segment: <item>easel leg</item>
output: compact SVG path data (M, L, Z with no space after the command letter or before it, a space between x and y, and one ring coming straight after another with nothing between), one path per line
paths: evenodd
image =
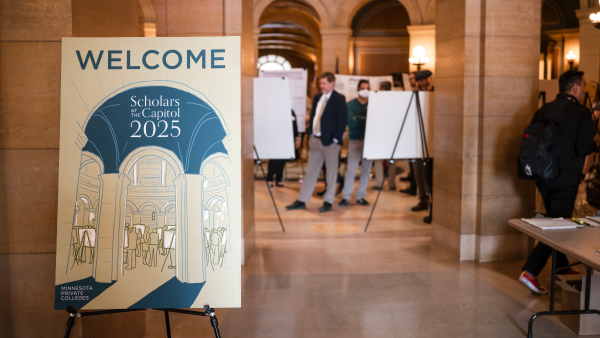
M256 155L257 160L257 164L259 165L266 183L270 195L275 209L281 226L283 232L285 232L285 229L281 218L273 195L270 187L267 181L266 180L267 178L262 165L262 162L259 157L256 149L254 146L254 151Z
M394 155L404 127L411 105L414 98L418 95L418 91L414 91L409 102L408 107L404 116L404 118L398 134L393 150L389 160L390 165L393 161ZM365 228L364 232L367 232L370 222L376 206L385 181L385 177L387 177L390 166L389 164L387 169L385 170L384 175L381 186L376 199L373 206L372 210Z
M216 338L220 338L220 333L218 327L218 323L214 309L211 309L209 305L205 305L205 311L210 317L211 325L213 328L215 335Z
M70 307L66 310L71 313L70 314L66 326L67 327L66 330L64 337L65 338L69 338L71 330L74 325L75 319L77 315L77 310L73 310L73 309L74 308Z
M164 311L165 315L166 326L167 334L167 338L171 338L170 324L169 315L168 311L166 310Z

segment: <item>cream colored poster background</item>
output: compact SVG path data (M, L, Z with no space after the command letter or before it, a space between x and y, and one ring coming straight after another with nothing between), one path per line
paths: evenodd
M240 37L187 38L63 38L62 53L60 156L56 267L56 309L72 305L76 308L93 309L188 307L239 307L241 303L241 224ZM89 50L94 59L86 60Z

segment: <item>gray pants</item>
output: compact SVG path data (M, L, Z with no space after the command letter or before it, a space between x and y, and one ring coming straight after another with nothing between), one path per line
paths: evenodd
M342 192L343 196L343 199L349 200L354 190L354 180L358 166L363 154L364 140L349 140L348 146L347 165L345 176L344 188ZM356 195L359 200L365 198L372 164L372 160L363 159L361 166L361 173L358 190Z
M384 177L384 173L383 160L374 160L376 186L381 188L383 183ZM396 168L395 163L390 164L388 163L389 167L388 172L388 180L389 188L393 190L396 188L395 182L396 174Z
M308 139L308 161L303 182L301 188L298 201L308 203L312 195L321 170L324 162L326 166L325 180L328 186L323 198L324 202L333 203L335 195L337 177L338 173L338 166L340 146L335 142L327 146L323 146L321 139L313 136Z

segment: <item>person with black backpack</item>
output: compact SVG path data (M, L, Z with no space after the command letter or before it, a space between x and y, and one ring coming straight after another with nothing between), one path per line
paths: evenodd
M562 74L559 79L559 93L555 100L542 106L535 114L530 125L526 129L523 136L523 142L519 159L519 177L534 179L544 202L547 217L556 218L571 218L583 169L585 157L597 148L596 142L600 141L593 123L591 111L579 103L585 98L585 87L586 83L583 72L570 70ZM536 246L525 263L519 280L527 286L534 294L547 294L547 289L540 285L537 277L551 255L552 248L540 242ZM569 266L567 256L557 251L557 269ZM569 269L562 273L575 273Z

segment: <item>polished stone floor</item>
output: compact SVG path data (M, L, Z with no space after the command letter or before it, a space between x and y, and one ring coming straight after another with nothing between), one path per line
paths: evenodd
M525 337L529 318L536 311L548 310L549 296L533 296L517 279L522 261L480 264L457 261L430 246L430 227L421 221L427 212L412 213L409 208L417 202L416 198L385 189L382 193L367 234L363 230L372 208L353 204L348 208L337 207L338 196L332 212L323 215L318 212L321 200L315 196L305 211L286 211L284 206L294 201L299 192L298 181L285 181L285 188L274 188L273 192L286 229L282 232L264 181L257 180L255 184L256 232L256 251L243 268L242 309L217 309L223 338L247 337ZM172 314L173 337L214 337L208 319ZM576 337L557 317L538 319L534 327L534 337ZM160 337L164 331L164 321L158 316L156 322ZM377 192L370 189L366 200L374 202ZM546 270L541 280L548 286L549 278ZM404 187L405 183L397 183L397 187ZM320 181L317 190L324 186Z

